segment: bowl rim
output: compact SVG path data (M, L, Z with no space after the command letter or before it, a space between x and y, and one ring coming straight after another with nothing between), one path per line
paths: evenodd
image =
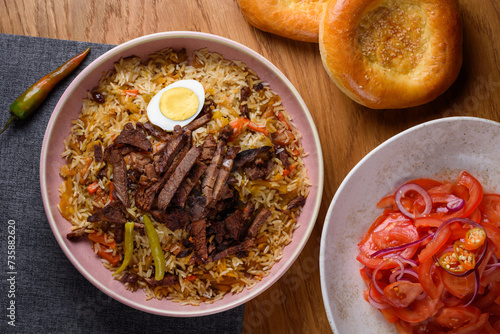
M282 275L293 265L308 241L318 217L323 193L324 171L322 150L318 132L310 112L302 97L290 81L277 67L261 54L238 42L216 35L207 33L190 31L168 31L141 36L116 46L104 53L94 60L77 75L62 94L51 115L45 132L40 155L40 186L45 213L54 236L66 256L77 270L92 284L107 295L116 300L135 309L149 313L166 316L189 317L210 315L226 311L246 303L262 293L279 280ZM50 139L54 130L54 124L58 116L69 97L89 74L97 67L132 48L145 43L149 43L159 40L180 39L178 38L196 39L218 43L244 54L254 59L272 72L286 88L292 93L312 132L311 144L317 149L318 179L317 189L315 193L316 197L311 218L302 238L299 243L295 245L288 261L278 271L273 273L272 281L260 282L245 296L229 303L224 303L220 300L213 303L214 307L199 310L196 306L179 304L181 311L166 310L148 306L146 302L135 302L107 287L97 279L80 264L66 245L61 234L58 229L55 218L49 204L49 196L45 175L48 169L49 162L45 159Z
M451 116L428 121L409 128L391 137L380 144L363 157L349 172L340 185L330 203L323 225L320 246L319 264L320 272L320 281L324 308L332 330L336 333L340 333L335 324L334 314L333 313L329 302L327 278L325 276L326 248L328 247L327 242L327 231L330 226L334 206L349 181L359 168L370 158L387 145L412 132L428 126L446 122L465 121L470 121L488 123L493 125L500 126L500 123L495 121L483 118L471 116Z

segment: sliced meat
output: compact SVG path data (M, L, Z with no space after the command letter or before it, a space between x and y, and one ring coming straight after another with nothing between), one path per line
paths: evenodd
M115 223L114 226L114 232L113 230L114 235L114 239L116 243L122 243L124 239L124 235L125 225L124 223Z
M228 124L220 130L219 135L219 140L222 139L226 141L228 141L232 135L233 135L234 131L233 127L229 124Z
M245 168L244 170L250 180L255 180L264 178L266 175L266 170L263 168L258 167L260 166L255 165L246 167Z
M135 198L136 206L145 211L150 211L155 201L157 195L161 190L167 181L169 175L165 174L158 181L154 182L150 185L143 185L137 188L135 194Z
M155 170L153 162L144 166L144 172L146 176L151 182L155 182L158 180L158 176Z
M130 201L128 195L128 182L127 169L125 161L123 157L117 149L111 149L109 155L109 161L113 168L113 180L114 192L116 196L122 203L126 207L130 207Z
M213 135L211 134L210 134L205 137L204 145L203 143L203 149L202 153L200 157L200 160L204 162L210 162L214 155L217 145L216 141Z
M127 171L129 179L133 182L131 183L139 183L140 179L142 175L140 171L131 168Z
M237 245L233 246L230 247L218 253L213 257L213 261L217 261L219 260L238 253L241 252L245 251L249 249L255 245L253 240L249 239L248 239Z
M251 94L251 91L248 86L247 88L245 85L240 91L240 115L244 117L248 117L248 106L246 102L247 102L248 98Z
M202 196L197 196L192 198L190 210L189 210L191 218L193 221L197 220L201 220L206 214L205 207L206 209L206 197Z
M108 178L107 177L108 168L106 164L98 173L97 176L98 179L100 180L104 178Z
M282 163L285 168L287 168L290 166L289 157L289 156L285 149L280 150L282 151L276 150L280 152L278 153L277 154L277 155L279 159Z
M201 148L194 145L189 151L180 163L161 191L158 200L158 206L160 210L165 210L170 203L173 197L180 185L195 163L201 153Z
M151 157L149 155L139 152L131 152L131 153L125 156L124 157L125 163L131 168L129 169L134 169L141 173L141 174L145 172L145 166L151 163L152 161Z
M258 157L262 154L266 154L273 148L270 146L262 146L262 147L254 149L250 149L242 151L238 153L234 160L233 169L235 170L241 168L246 165L249 164L253 163L256 159Z
M199 128L209 122L212 118L212 114L210 113L208 113L204 115L198 118L197 118L190 123L185 126L185 128L190 129L188 130L193 131Z
M134 222L134 230L138 232L141 235L145 235L145 225L141 223Z
M184 146L180 152L176 155L167 171L163 174L159 180L155 182L150 185L138 187L135 194L136 205L140 208L145 211L150 211L157 198L158 193L162 190L164 186L169 179L188 151L188 147Z
M158 281L153 277L154 278L144 278L144 279L151 287L166 286L174 285L178 283L178 277L175 275L169 274L165 274L164 278L162 280Z
M193 249L185 249L181 251L176 255L176 258L184 258L190 255L193 251Z
M220 200L225 200L234 196L234 193L233 188L228 185L227 182L223 185L219 199Z
M240 210L236 210L235 212L224 220L225 228L228 237L232 239L237 240L240 238L240 234L243 228L244 224L244 220L242 212Z
M94 158L96 162L102 162L104 159L104 155L103 151L102 146L101 144L96 144L98 145L94 145Z
M154 161L155 171L159 174L161 174L167 170L172 162L175 156L187 143L190 136L190 132L182 132L174 135L172 139L168 141L168 142L160 151L156 153L154 157Z
M124 144L133 146L145 151L152 151L152 146L150 141L146 137L142 131L135 129L132 123L127 123L122 131L119 136L115 138L114 143L117 144Z
M189 221L189 213L179 208L175 208L166 212L158 210L151 210L150 212L157 221L163 223L168 228L172 231L174 231L185 228Z
M211 222L211 226L214 232L215 236L215 241L219 244L221 244L223 241L226 234L225 222L216 220L216 221Z
M77 240L81 237L86 236L89 234L85 232L85 228L83 226L82 228L78 228L69 232L66 236L68 240L73 241Z
M156 126L149 122L147 122L143 124L144 129L152 136L162 141L168 141L170 136L167 131L164 130Z
M125 224L127 220L123 212L122 207L120 203L115 201L106 206L102 208L97 209L92 215L87 217L87 222L101 222L120 223Z
M212 203L216 203L220 199L223 187L225 185L231 171L234 159L239 151L240 149L237 145L229 147L225 156L222 163L222 167L219 172L213 190L213 198Z
M191 222L191 234L193 238L196 254L202 259L208 259L208 254L206 238L206 219Z
M303 196L300 195L296 197L289 202L287 207L289 210L294 208L301 207L305 204L306 198Z
M228 185L233 186L238 184L239 182L237 178L233 175L231 174L228 179L227 182Z
M175 204L181 207L184 207L187 199L192 190L200 179L204 172L206 171L207 167L203 162L196 161L192 168L186 177L177 190L173 200L174 200Z
M255 237L257 234L262 225L268 220L271 215L271 211L265 208L263 208L257 215L247 231L247 236L251 238Z
M221 165L223 160L224 154L225 141L221 140L217 144L216 149L210 164L206 170L204 178L202 182L202 190L207 200L207 204L211 203L213 198L213 190L219 171Z

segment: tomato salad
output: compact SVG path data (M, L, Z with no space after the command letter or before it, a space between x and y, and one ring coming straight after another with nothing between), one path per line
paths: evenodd
M383 213L375 220L358 245L360 252L356 259L365 266L359 271L367 287L363 296L369 303L380 311L389 323L394 323L400 333L500 333L500 224L500 195L483 193L481 182L464 170L455 182L441 182L430 179L416 179L402 185L392 194L381 199L376 207L384 209Z

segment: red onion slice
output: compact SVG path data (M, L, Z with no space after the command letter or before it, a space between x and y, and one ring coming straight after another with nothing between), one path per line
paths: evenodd
M412 183L408 183L401 186L396 192L395 197L395 201L400 211L406 216L413 219L416 218L414 214L405 209L401 203L401 200L407 192L412 191L416 192L422 196L425 204L425 209L421 214L426 215L430 213L432 209L432 201L431 197L427 191L422 187L416 184Z
M478 292L480 288L480 278L479 273L476 269L474 272L475 278L475 286L474 293L472 297L464 306L465 307L469 306L475 299L478 294Z
M455 212L463 208L465 204L465 201L462 199L458 198L456 199L451 201L447 203L446 207L448 210L448 212Z
M418 279L418 273L415 271L411 269L406 269L406 268L403 270L399 269L395 271L390 275L389 280L390 283L393 283L401 280L403 276L407 274L414 277Z
M379 270L384 266L387 261L394 261L399 265L400 269L400 270L404 271L404 263L395 257L387 257L389 258L384 258L382 262L376 267L372 273L372 284L378 292L382 295L383 295L383 291L379 286L376 279L376 276Z
M500 263L495 263L497 264L489 264L487 265L485 271L484 269L483 275L486 276L492 273L499 267L500 267Z
M379 302L376 300L375 299L372 294L372 284L370 284L369 289L368 296L368 300L370 304L374 307L378 309L386 309L390 307L390 305L388 304Z

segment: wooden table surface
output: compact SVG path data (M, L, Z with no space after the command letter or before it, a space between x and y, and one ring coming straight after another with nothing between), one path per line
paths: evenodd
M205 32L223 36L248 46L274 63L292 82L304 99L317 126L324 154L325 177L324 191L320 213L311 237L300 257L283 277L268 290L246 305L244 333L327 333L331 332L322 301L318 264L320 239L324 218L333 195L348 172L369 152L385 140L410 127L426 121L448 116L475 116L500 121L500 3L496 0L460 0L464 27L464 63L458 79L448 91L434 101L425 105L404 110L371 110L354 103L337 88L323 69L317 44L294 41L260 31L249 25L241 14L236 0L83 0L0 0L0 33L14 34L101 43L118 44L140 36L156 32L182 30Z

